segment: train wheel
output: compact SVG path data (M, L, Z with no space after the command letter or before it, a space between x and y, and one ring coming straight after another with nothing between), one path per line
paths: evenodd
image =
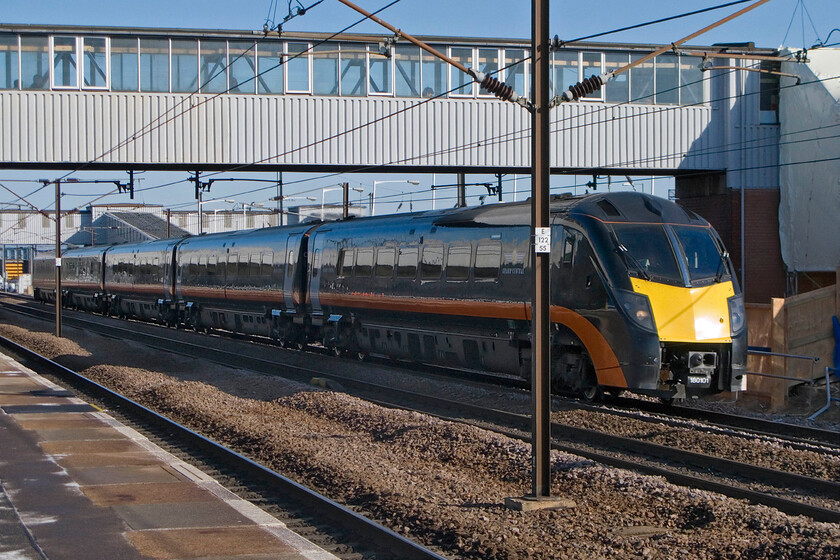
M584 387L581 391L580 395L583 400L590 403L599 401L603 395L603 392L601 387L595 383L595 384Z
M580 394L582 400L589 403L601 400L603 393L603 387L598 384L597 377L593 366L587 360L587 362L583 369L584 371L584 377L581 385Z

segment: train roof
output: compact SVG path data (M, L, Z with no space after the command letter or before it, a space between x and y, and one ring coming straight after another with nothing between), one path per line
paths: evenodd
M617 192L584 195L580 196L564 195L552 195L550 201L550 211L552 215L566 215L573 218L581 216L590 216L604 222L674 223L697 225L708 225L708 222L696 214L670 201L644 193L632 192ZM531 207L530 200L521 202L474 207L433 212L436 216L433 221L435 225L456 227L529 225L531 218ZM418 215L428 216L429 212Z
M567 210L571 216L590 216L604 222L668 223L709 226L708 222L697 214L670 201L644 193L630 192L617 192L585 196Z

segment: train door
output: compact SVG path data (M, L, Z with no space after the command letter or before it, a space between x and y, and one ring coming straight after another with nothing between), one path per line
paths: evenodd
M294 293L295 283L295 273L301 239L301 234L295 234L288 237L286 247L286 261L283 288L285 308L286 313L295 313Z
M310 282L309 289L310 303L313 315L323 315L323 311L320 302L319 294L320 278L321 256L321 249L316 249L311 261Z

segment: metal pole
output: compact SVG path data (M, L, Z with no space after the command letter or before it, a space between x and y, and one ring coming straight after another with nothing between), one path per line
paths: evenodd
M166 212L167 217L166 232L166 237L169 238L171 237L171 209L167 209Z
M200 187L198 191L197 204L198 208L197 212L198 224L198 230L200 236L203 233L202 214L202 193Z
M461 208L465 208L467 206L466 201L466 178L465 173L457 173L457 185L458 183L457 191L457 207Z
M55 282L56 286L55 303L55 335L62 338L62 297L61 274L61 227L60 188L61 180L55 180L55 220L56 224L55 228L56 236L56 255Z
M550 468L550 339L549 274L550 252L536 253L536 244L533 256L533 267L534 291L532 307L532 384L531 388L533 409L532 438L532 491L535 498L549 497L551 493ZM549 115L549 0L533 0L532 29L533 76L534 108L532 112L532 226L536 241L537 228L546 228L550 227L549 204L550 154Z
M346 219L349 217L349 182L342 183L343 191L343 218Z
M277 209L279 216L279 225L284 225L283 222L284 215L283 208L283 176L282 171L277 171Z
M373 184L373 188L371 197L370 208L370 216L374 216L375 214L375 210L376 190L376 186L378 182L379 181L374 181Z

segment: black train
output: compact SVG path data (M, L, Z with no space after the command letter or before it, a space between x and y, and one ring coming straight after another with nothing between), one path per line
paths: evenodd
M203 329L219 329L268 336L298 347L317 341L338 354L381 354L394 358L530 376L531 241L529 203L515 203L246 231L66 252L62 275L66 303L76 307ZM743 301L725 248L708 222L670 202L640 193L614 193L575 197L553 197L551 205L552 250L551 261L552 387L594 399L603 388L614 393L623 389L670 399L743 388L746 359L746 327ZM35 265L36 298L54 298L53 262L48 254Z

